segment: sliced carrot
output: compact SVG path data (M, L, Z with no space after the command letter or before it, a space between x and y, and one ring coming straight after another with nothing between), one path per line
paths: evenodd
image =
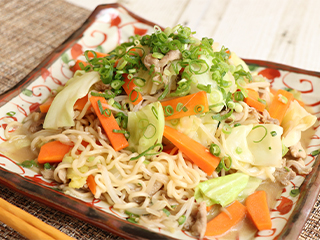
M80 63L81 63L85 66L89 65L88 64L87 62L81 60L77 60L74 66L71 67L70 70L75 73L77 70L81 70L81 68L79 64Z
M164 136L176 146L180 150L187 156L198 166L205 172L209 175L211 175L218 165L220 161L220 159L210 153L208 149L201 144L182 133L168 126L165 126L164 131Z
M272 118L278 119L280 124L282 124L281 123L286 112L289 107L291 102L294 98L292 93L286 91L281 89L279 89L274 96L273 100L270 105L269 108L269 113Z
M253 222L258 229L259 231L264 230L271 230L272 226L272 224L268 206L267 201L267 197L265 191L257 191L247 197L245 204L247 208L249 216L250 216Z
M250 106L261 112L263 112L266 106L266 105L259 101L259 93L252 89L247 88L249 89L246 89L248 94L248 97L244 99L244 103L245 102Z
M74 105L74 109L77 110L81 110L79 111L83 110L84 107L88 101L88 95L84 96L84 97L77 100Z
M51 105L54 98L55 97L52 97L48 98L46 102L45 102L39 106L41 113L47 113Z
M300 106L304 107L305 105L306 104L302 101L295 98L294 100L296 100L300 105ZM274 95L276 95L277 92L278 91L272 88L270 88L270 92Z
M238 201L237 200L234 202L228 207L225 210L229 212L229 214L222 212L217 216L213 219L207 223L207 226L205 234L207 236L216 236L224 234L234 226L236 225L245 218L247 211L246 207Z
M101 104L107 104L105 98L92 96L91 98L90 96L90 101L95 112L98 117L103 128L106 133L108 138L116 152L122 149L127 147L129 145L123 133L116 133L112 131L114 130L120 130L120 128L114 117L112 113L111 112L110 116L106 116L102 114L101 113L99 109L98 102L100 99Z
M205 91L202 91L189 95L162 102L161 103L164 109L165 116L165 120L169 120L186 116L195 115L200 113L204 113L209 111L209 106L206 92ZM166 112L170 112L171 115L167 115L169 114Z
M64 156L69 152L72 147L72 146L64 144L59 141L51 141L53 142L49 142L41 146L39 155L38 156L38 162L42 164L45 163L51 163L60 162L62 161Z
M86 181L87 184L90 190L93 194L94 196L96 193L96 189L97 183L96 185L95 179L93 175L89 175Z
M95 51L95 52L97 56L97 58L102 58L108 56L109 54L98 52ZM88 56L89 58L93 58L94 56L95 55L91 52L88 52Z
M132 79L128 79L127 76L127 74L123 74L125 84L122 86L125 91L129 97L130 101L135 105L136 105L143 100L143 98L140 92L136 91L135 88L137 87Z

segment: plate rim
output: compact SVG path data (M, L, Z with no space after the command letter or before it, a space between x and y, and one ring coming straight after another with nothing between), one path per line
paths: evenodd
M0 166L0 183L7 187L32 199L62 212L68 215L76 217L84 221L116 235L130 239L166 239L176 239L158 232L152 231L140 225L130 223L109 213L103 211L94 206L90 206L84 202L78 199L57 191L28 179L18 174L5 169ZM80 39L84 31L93 23L96 16L101 10L110 8L123 9L132 17L145 24L151 26L158 25L150 21L145 19L132 12L121 4L115 3L98 5L91 13L80 27L76 30L64 41L47 56L29 73L18 83L11 88L7 90L0 95L0 108L13 98L19 94L19 89L26 87L34 81L40 74L41 69L48 66L59 57L58 53L62 53ZM286 224L277 237L291 239L298 238L304 227L318 197L320 190L320 161L318 156L315 160L312 172L307 176L301 186L302 187L310 190L305 192L304 197L299 197L299 207L301 203L303 207L297 209L298 203L295 207ZM311 76L320 77L320 72L299 68L284 64L270 61L254 59L246 59L242 59L248 64L303 74ZM54 198L68 199L78 204L85 205L87 210L92 215L89 217L85 214L79 215L79 211L74 211L70 212L70 208L44 197L40 194L35 195L35 191L23 189L24 183L31 186L35 189L52 193ZM103 222L106 218L114 224L119 223L124 224L124 232L122 228L113 229ZM20 181L10 182L4 176L12 175ZM138 231L145 236L138 236L133 233ZM302 224L297 225L293 226L297 221ZM301 215L300 211L305 213ZM128 232L128 230L133 231L135 232Z

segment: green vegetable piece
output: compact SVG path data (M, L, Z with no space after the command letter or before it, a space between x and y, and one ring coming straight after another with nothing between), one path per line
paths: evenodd
M31 90L27 89L23 89L22 92L23 94L29 97L30 97L34 94L33 93Z
M56 95L46 116L43 127L46 129L57 129L60 127L67 127L74 126L74 111L73 107L76 101L81 98L87 95L91 86L96 82L100 81L100 75L96 72L92 72L84 73L84 71L77 71L73 78L68 81L63 89Z
M290 191L290 195L291 197L295 197L299 195L300 191L300 189L294 189Z
M44 169L51 169L51 167L50 163L45 163L44 165Z
M196 187L195 196L196 201L199 202L206 201L207 206L210 206L214 204L220 204L224 207L233 202L238 196L240 192L244 190L247 185L249 180L249 176L245 174L241 173L236 173L228 175L221 177L215 178L202 182Z
M179 225L182 225L186 220L186 216L185 215L181 215L183 216L179 217L178 221Z
M164 117L164 113L160 102L155 102L144 107L137 112L128 112L128 131L130 132L130 136L128 140L130 150L137 152L140 154L151 148L156 144L162 142L165 121ZM148 150L148 154L154 153L158 151L158 146L149 151Z
M320 151L320 149L316 150L315 150L311 152L312 157L313 156L315 156L319 155Z
M61 55L61 60L66 64L68 64L70 61L67 53L66 52Z
M255 177L251 177L250 175L248 182L248 183L244 189L240 192L237 198L238 201L241 201L245 199L250 195L255 192L257 188L258 188L262 181L261 179Z

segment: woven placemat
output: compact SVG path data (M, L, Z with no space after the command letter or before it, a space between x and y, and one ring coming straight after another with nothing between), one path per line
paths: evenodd
M86 19L89 15L90 11L78 7L61 0L0 0L0 94L6 91L16 85L21 80L57 47L73 33ZM65 233L77 239L123 239L61 212L45 206L34 201L1 185L0 186L0 197L34 215L43 221L55 227ZM4 224L0 222L0 239L27 239Z
M6 91L16 85L21 80L82 24L90 14L89 11L75 6L61 0L0 0L0 94ZM55 227L61 231L77 239L122 239L98 228L41 204L34 201L1 185L0 186L0 196L6 200L36 216L43 221ZM318 200L309 218L304 227L299 239L320 239L320 201ZM4 224L0 222L0 239L25 239L25 238Z

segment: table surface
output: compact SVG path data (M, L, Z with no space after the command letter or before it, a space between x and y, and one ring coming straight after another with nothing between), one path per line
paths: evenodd
M98 4L118 2L138 15L151 21L155 22L164 27L168 26L172 27L180 23L186 25L197 32L196 37L208 36L227 47L238 54L241 58L267 60L309 70L320 71L320 16L318 11L320 7L320 1L314 0L222 0L163 0L159 1L141 0L121 0L117 1L99 0L65 0L70 3L57 0L59 4L65 4L66 8L59 11L66 11L74 5L80 6L84 10L78 9L86 17ZM120 239L120 238L96 228L88 224L33 201L0 185L0 196L22 208L77 239ZM319 200L315 206L304 228L304 233L301 234L300 239L312 239L320 239L320 233L317 226L320 222ZM0 239L23 239L23 237L16 233L10 228L0 223ZM63 38L51 42L48 52L42 53L38 60L36 55L35 60L39 61L49 54L57 44L67 38L73 31L70 26L70 33L65 32ZM17 82L32 69L33 64L25 67L21 74L16 76L15 81ZM46 1L46 7L56 4L53 0L32 0L39 5ZM9 4L10 0L0 0L0 8ZM24 11L22 2L27 2L27 0L23 1L14 0L10 2L22 3L18 7ZM0 23L0 44L6 40L1 33L1 20ZM0 53L0 67L5 60ZM0 75L10 80L9 76L4 75L0 69ZM9 70L15 71L14 67L9 66ZM1 44L0 51L5 50ZM54 221L51 219L59 219Z

